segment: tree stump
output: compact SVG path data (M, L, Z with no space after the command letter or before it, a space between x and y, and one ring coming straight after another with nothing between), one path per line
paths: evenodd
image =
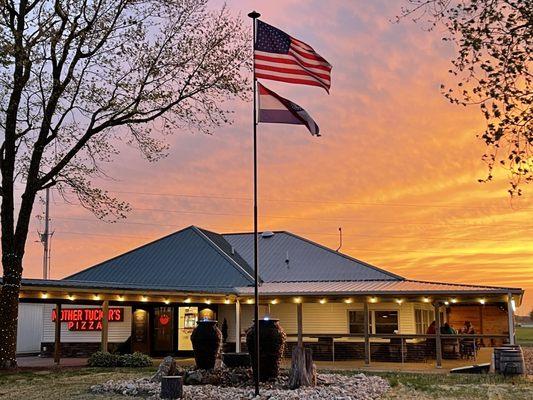
M183 397L183 376L163 376L161 382L161 392L160 397L163 399L179 399Z
M313 362L312 357L312 350L298 345L293 351L292 355L291 366L289 377L289 388L294 389L304 386L316 386L316 367Z

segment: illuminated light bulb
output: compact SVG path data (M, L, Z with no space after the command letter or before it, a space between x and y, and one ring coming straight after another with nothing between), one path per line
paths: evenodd
M376 297L371 297L369 301L372 303L377 303L377 301L378 301Z
M346 299L343 301L347 304L350 304L354 301L350 298Z
M271 304L276 305L274 304L278 304L278 300L276 299L272 299L271 302Z
M96 294L93 296L94 300L100 300L100 295Z
M403 303L403 299L396 299L396 301L395 299L396 303L401 304Z
M117 295L117 297L118 301L122 301L120 302L124 301L124 296L120 295Z
M449 302L447 301L444 302L445 305L449 305Z
M422 300L424 301L422 302L429 303L430 301L430 299L426 297L425 296Z
M302 301L301 297L295 297L294 300L295 303L301 303Z
M142 296L141 299L141 301L146 302L148 301L148 298L146 296Z
M225 304L230 304L230 299L227 299L227 297L224 301Z
M183 301L186 303L190 303L191 301L191 299L189 298L187 298Z
M205 301L206 304L211 304L211 300L207 299Z
M165 299L164 302L164 304L168 305L169 303L170 305L170 300L169 299Z
M75 296L71 295L69 295L67 296L70 301L73 301L75 298Z
M486 301L484 300L486 299L481 299L479 300L480 304L484 305Z
M452 304L453 302L454 304L457 303L457 299L453 298L450 300Z
M323 298L324 299L320 299L319 302L320 304L324 304L328 301L327 300Z
M41 298L46 299L48 298L48 294L45 292L44 291L41 295Z
M513 311L516 311L516 301L513 299L511 299L511 306Z
M249 304L253 304L254 300L252 299L248 299L247 302Z

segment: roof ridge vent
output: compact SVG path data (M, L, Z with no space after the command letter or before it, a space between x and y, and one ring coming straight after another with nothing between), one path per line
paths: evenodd
M261 237L267 239L265 238L270 238L274 236L274 232L270 231L264 231L263 233L262 231Z

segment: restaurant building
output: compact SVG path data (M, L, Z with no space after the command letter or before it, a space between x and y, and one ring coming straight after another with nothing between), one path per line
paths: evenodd
M277 318L288 335L287 356L298 341L313 348L315 359L331 360L398 361L426 361L433 358L440 367L442 359L476 355L478 348L514 343L514 310L522 301L523 289L417 281L404 278L286 231L264 232L259 235L260 279L260 317ZM225 351L244 351L245 331L253 321L253 233L217 234L194 225L59 280L23 279L20 297L21 303L42 303L42 329L40 352L45 356L63 357L86 356L99 349L124 352L139 351L155 356L192 354L190 335L200 318L216 319L227 328ZM473 325L468 337L474 348L464 348L466 334L444 334L440 328L446 323L459 331L466 321ZM434 332L429 326L436 320Z

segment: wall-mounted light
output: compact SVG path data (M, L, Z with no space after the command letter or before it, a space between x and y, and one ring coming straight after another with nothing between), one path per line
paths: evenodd
M354 299L348 298L343 301L347 304L350 304L354 301L352 300Z
M328 301L324 298L323 298L319 300L320 305L321 304L324 304Z
M300 297L296 297L293 299L295 303L300 303L302 302L302 298Z
M278 299L273 299L269 302L274 305L277 304L278 304L279 300L278 302Z

